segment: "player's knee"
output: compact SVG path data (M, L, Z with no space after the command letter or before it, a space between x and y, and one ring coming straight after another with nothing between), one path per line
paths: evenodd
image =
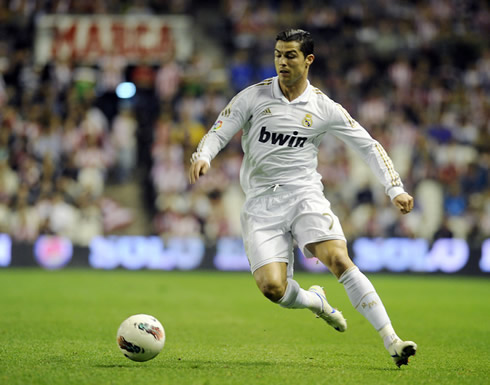
M259 288L266 298L273 302L277 302L283 297L285 293L286 287L285 283L278 281L266 281L268 282L263 282L259 284Z

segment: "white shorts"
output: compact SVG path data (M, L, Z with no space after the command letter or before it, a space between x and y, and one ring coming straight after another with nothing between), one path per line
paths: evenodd
M242 208L241 217L242 234L246 253L249 260L252 273L260 267L273 262L284 262L288 264L288 276L292 276L294 257L293 246L295 240L306 257L310 258L314 256L305 248L308 244L326 240L346 240L339 219L331 210L330 204L321 191L314 189L302 189L279 186L274 193L271 187L270 193L247 200Z

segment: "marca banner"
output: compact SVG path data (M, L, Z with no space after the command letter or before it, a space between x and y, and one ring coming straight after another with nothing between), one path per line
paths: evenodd
M77 16L57 15L43 15L37 20L35 48L35 62L42 65L55 58L69 58L86 62L94 62L108 54L124 56L128 61L152 61L161 60L164 55L174 52L178 60L187 60L191 54L193 49L192 34L192 19L186 16L159 16L137 15L126 16L110 15Z

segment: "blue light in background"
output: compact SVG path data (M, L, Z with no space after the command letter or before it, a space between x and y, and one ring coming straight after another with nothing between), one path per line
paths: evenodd
M136 86L131 82L123 82L118 85L116 89L116 95L121 99L128 99L134 96L136 92Z

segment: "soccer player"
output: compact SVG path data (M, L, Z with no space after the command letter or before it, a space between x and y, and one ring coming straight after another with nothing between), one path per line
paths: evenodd
M246 197L241 214L242 234L252 273L259 289L269 300L286 308L307 308L338 331L344 332L348 326L342 314L328 303L323 288L316 285L304 290L293 278L293 239L307 257L315 257L328 267L343 285L352 304L372 325L379 333L387 350L398 367L408 363L408 358L416 353L417 345L411 341L403 341L397 336L382 302L368 278L356 267L349 257L341 224L324 195L320 174L316 171L318 149L324 135L330 133L358 152L383 185L394 206L406 215L413 209L413 198L405 192L399 176L383 147L337 103L309 83L308 78L309 67L314 61L314 44L310 33L297 29L291 29L277 34L274 52L274 59L277 76L251 86L237 94L221 113L211 129L202 139L192 157L189 172L190 183L194 183L209 170L211 161L238 131L242 129L242 145L244 156L240 173L240 182Z

